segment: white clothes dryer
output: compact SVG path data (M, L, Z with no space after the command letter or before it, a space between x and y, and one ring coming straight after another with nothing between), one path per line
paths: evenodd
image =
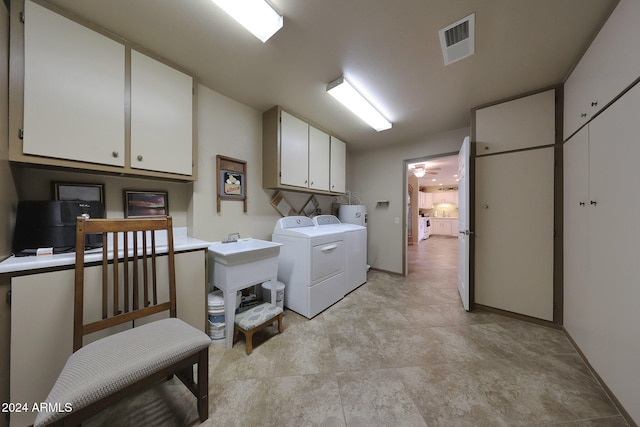
M276 223L272 236L272 241L282 243L278 260L278 280L285 284L285 306L290 309L308 318L312 318L344 297L345 293L345 251L344 232L330 227L318 227L310 218L303 216L290 216L279 219Z
M367 228L363 226L349 223L343 223L335 215L321 215L311 218L315 224L324 229L332 229L340 232L344 232L345 252L345 294L349 293L366 282L367 278Z

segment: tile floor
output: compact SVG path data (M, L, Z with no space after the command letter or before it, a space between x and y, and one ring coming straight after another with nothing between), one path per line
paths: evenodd
M270 328L255 336L255 349L249 357L244 354L244 341L227 351L221 344L212 344L210 351L210 417L204 425L217 426L537 426L587 427L628 426L561 331L547 328L483 312L466 313L461 307L456 285L457 239L435 236L409 249L410 274L406 278L375 271L369 272L367 283L311 321L287 310L284 334L278 335ZM177 380L171 380L104 411L87 422L84 426L191 426L199 424L194 399Z

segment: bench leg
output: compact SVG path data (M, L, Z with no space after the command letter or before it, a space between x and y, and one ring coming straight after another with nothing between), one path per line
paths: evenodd
M248 331L244 331L246 344L246 354L249 355L252 353L252 338L254 330L250 330Z
M283 332L283 313L282 313L278 315L278 330L280 334Z

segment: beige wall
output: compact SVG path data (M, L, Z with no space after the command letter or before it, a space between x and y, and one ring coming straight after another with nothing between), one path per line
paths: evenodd
M405 160L456 153L458 152L465 137L469 135L469 128L462 128L427 137L413 143L387 148L374 149L350 153L347 171L347 189L356 193L366 207L368 215L368 261L372 268L402 274L404 269L403 254L405 244L403 218L407 195L405 183L406 169ZM388 207L376 207L377 201L389 201Z
M198 162L199 180L194 183L193 196L188 211L188 224L191 236L210 241L220 241L231 232L239 232L241 236L270 240L275 222L280 216L270 203L275 191L262 189L262 112L250 108L203 86L199 86L198 126ZM216 211L216 155L221 155L246 161L247 165L246 189L247 193L247 213L243 212L243 202L225 200L221 201L221 212ZM311 195L303 193L284 192L286 198L296 210L301 209ZM324 213L328 213L335 198L326 196L316 196Z

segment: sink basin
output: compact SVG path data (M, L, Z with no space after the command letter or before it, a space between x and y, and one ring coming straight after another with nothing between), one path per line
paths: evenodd
M236 299L236 291L270 280L272 284L271 295L272 301L276 301L276 285L278 265L278 259L281 243L272 242L249 238L227 243L217 242L210 245L208 249L209 265L209 282L222 290L225 302L225 328L227 348L232 348Z
M247 239L239 239L238 241L226 243L216 242L209 246L209 250L213 255L216 262L228 266L248 263L278 256L279 254L281 243L267 241L249 238Z

